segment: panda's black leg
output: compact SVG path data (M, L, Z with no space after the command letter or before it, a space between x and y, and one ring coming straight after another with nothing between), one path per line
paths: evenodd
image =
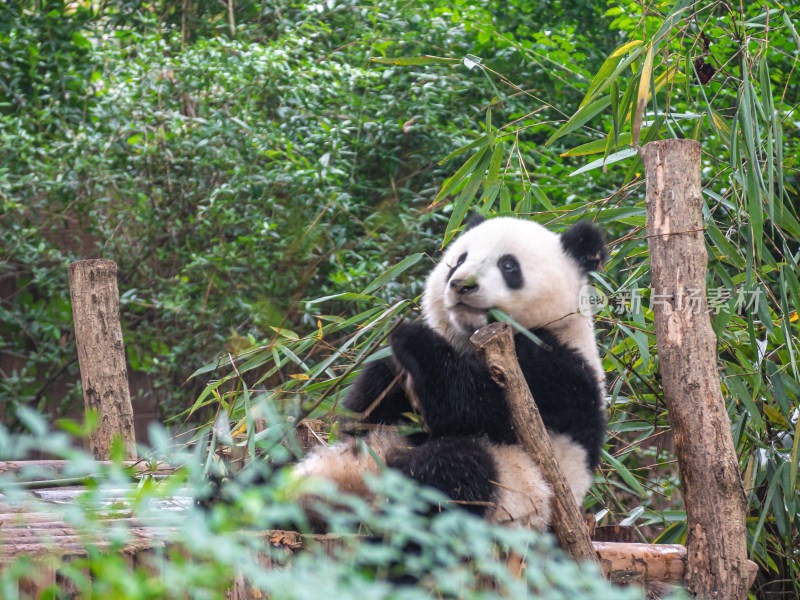
M411 478L422 484L439 490L448 496L456 505L482 517L492 507L496 497L493 481L497 481L497 471L495 463L485 443L481 440L468 437L444 437L427 442L419 446L402 451L393 456L387 465L399 470Z

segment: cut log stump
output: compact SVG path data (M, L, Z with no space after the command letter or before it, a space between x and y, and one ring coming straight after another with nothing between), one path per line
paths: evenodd
M71 300L81 378L86 409L98 413L100 423L89 438L90 451L97 460L109 460L111 442L116 437L120 438L125 448L125 459L137 459L135 440L133 413L128 383L126 359L119 314L119 297L116 275L116 263L110 260L94 259L71 263L68 267Z

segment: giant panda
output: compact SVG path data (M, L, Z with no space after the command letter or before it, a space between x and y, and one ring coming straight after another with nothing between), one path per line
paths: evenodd
M559 235L534 222L513 217L475 218L449 248L426 280L422 301L423 322L401 323L390 337L392 358L367 363L351 388L344 404L373 429L360 443L350 440L320 448L300 462L295 472L301 477L320 476L335 482L342 492L371 496L363 477L365 472L378 473L384 465L443 492L457 505L492 521L546 530L550 522L552 492L538 466L518 444L502 392L472 352L469 337L488 322L488 311L496 307L533 333L538 342L518 332L514 337L517 357L551 439L553 449L579 507L591 486L605 432L604 377L591 316L579 312L579 295L589 272L600 267L605 257L603 235L594 225L581 221ZM413 410L420 412L427 430L425 436L402 437L392 428L375 427L402 423Z

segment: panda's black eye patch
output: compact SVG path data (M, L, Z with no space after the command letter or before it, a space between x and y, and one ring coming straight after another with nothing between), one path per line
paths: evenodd
M512 255L503 255L498 261L498 266L508 287L512 289L520 289L523 284L523 279L521 269L518 260Z
M447 277L447 281L449 282L455 272L465 261L467 257L467 252L461 254L458 259L455 265L451 267Z

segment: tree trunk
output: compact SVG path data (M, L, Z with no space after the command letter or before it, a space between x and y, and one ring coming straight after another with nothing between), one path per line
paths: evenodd
M746 552L745 501L728 415L721 392L717 371L716 338L711 326L706 300L707 253L704 242L700 174L700 145L694 140L663 140L647 144L640 150L646 173L647 191L647 230L651 264L651 288L660 369L670 422L674 435L687 514L687 566L685 581L690 594L706 598L745 599L748 587L748 569Z
M126 360L119 315L119 300L116 276L116 264L111 260L96 259L71 263L68 268L76 341L86 410L97 411L100 422L89 439L90 451L97 460L106 460L110 459L110 445L114 436L119 436L124 446L126 459L135 460L136 456L133 414L128 384Z
M516 435L521 445L539 466L554 492L552 529L561 547L572 555L576 560L598 562L598 557L592 545L587 528L567 482L554 456L550 440L517 359L511 326L507 323L493 323L482 328L472 336L471 341L479 358L486 364L492 378L502 389L510 410Z

